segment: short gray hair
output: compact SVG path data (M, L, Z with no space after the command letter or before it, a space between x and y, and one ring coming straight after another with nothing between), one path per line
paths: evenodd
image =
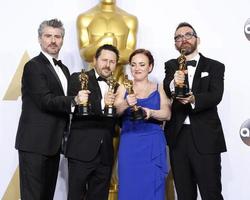
M65 33L65 28L64 30L63 24L60 20L56 19L52 19L50 20L46 20L41 23L38 29L38 34L39 38L42 36L44 28L50 26L48 27L58 28L62 30L62 37L64 37Z

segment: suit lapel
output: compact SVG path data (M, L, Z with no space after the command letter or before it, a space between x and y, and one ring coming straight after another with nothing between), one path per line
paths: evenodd
M201 54L200 53L200 58L196 69L193 81L192 88L192 92L196 92L198 88L201 78L201 72L203 72L205 68L206 64L205 66L205 57Z
M89 89L91 92L91 97L92 95L91 101L94 102L95 102L96 110L97 108L98 112L101 112L102 108L101 110L101 101L102 97L101 90L99 86L98 82L96 78L94 69L93 68L90 72L89 70L88 76L89 74L89 82L90 80L91 84L89 84Z
M61 68L66 78L67 82L67 87L69 85L69 81L70 75L68 68L63 64L62 68ZM61 80L60 83L62 89L63 89L61 84ZM57 77L58 77L58 76L57 75Z
M63 64L62 68L61 68L67 80L69 79L70 75L67 67Z
M64 91L60 80L54 68L46 57L45 57L41 52L39 56L42 58L42 59L44 63L49 69L52 73L57 81L59 85L61 90L63 93L64 95ZM68 76L65 75L67 80L68 80ZM63 69L63 73L65 74L65 72Z
M99 86L98 82L96 78L94 69L93 68L90 72L89 70L89 80L90 80L92 84L90 84L90 87L94 87L90 89L95 90L97 91L98 100L99 98L101 99L102 97L101 90Z
M173 62L173 69L174 73L175 71L179 70L179 66L178 59L174 59Z

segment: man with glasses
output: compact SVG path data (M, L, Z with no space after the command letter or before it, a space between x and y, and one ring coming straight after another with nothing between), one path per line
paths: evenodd
M179 70L179 64L177 59L171 59L165 63L165 71L166 75L164 81L164 88L166 93L170 98L177 84L184 84L185 76L187 77L190 90L190 95L183 98L173 98L172 109L172 119L165 124L165 132L170 150L170 160L177 192L178 200L193 200L197 198L197 186L198 186L202 199L211 200L219 200L223 199L221 192L222 188L221 183L221 152L226 152L226 145L220 120L217 111L217 106L222 99L224 87L224 72L225 68L224 64L206 57L199 53L197 47L200 43L200 39L194 29L189 23L183 22L178 25L175 31L175 35L174 39L176 49L180 52L184 49L187 66L187 70Z

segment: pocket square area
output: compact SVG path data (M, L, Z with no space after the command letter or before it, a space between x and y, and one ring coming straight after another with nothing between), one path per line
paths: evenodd
M210 74L207 72L201 72L201 78L208 76Z

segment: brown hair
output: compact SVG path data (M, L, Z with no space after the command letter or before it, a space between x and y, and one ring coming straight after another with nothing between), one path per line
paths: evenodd
M132 52L129 58L129 62L131 65L131 61L134 56L138 54L142 54L146 56L147 57L149 61L149 65L153 64L152 65L152 70L150 72L153 70L154 64L154 59L150 51L145 49L137 49L133 52Z
M116 60L118 63L119 57L119 50L114 46L109 44L105 44L101 46L97 49L95 56L96 59L98 59L98 58L101 54L102 50L108 50L114 52L116 55Z
M186 22L181 22L177 27L175 31L175 32L180 28L184 27L188 27L192 29L195 37L199 37L197 35L197 33L191 24L190 24Z

